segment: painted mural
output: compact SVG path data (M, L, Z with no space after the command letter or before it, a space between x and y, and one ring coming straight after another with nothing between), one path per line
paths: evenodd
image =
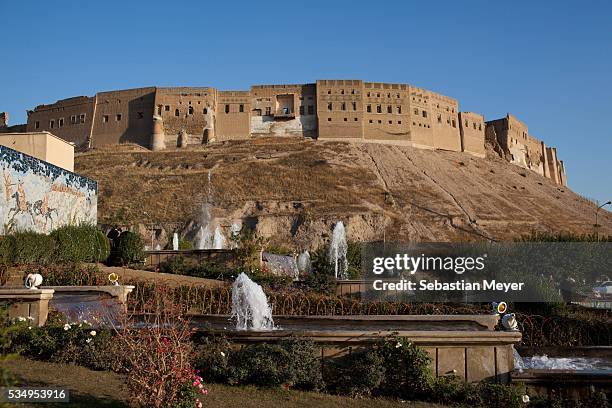
M76 225L83 223L96 224L97 220L97 182L78 175L51 164L6 147L0 145L0 235L18 231L28 230L38 232L47 233L58 227L69 224Z

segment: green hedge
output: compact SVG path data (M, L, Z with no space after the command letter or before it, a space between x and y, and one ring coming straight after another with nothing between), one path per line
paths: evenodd
M13 236L0 236L0 267L4 267L12 265L14 263L15 253L15 240Z
M79 226L67 226L61 227L53 231L50 235L55 241L55 260L59 262L97 262L104 261L108 258L110 251L110 246L108 240L101 231L92 225L83 225Z
M32 232L18 232L13 235L15 242L15 251L13 261L18 264L30 264L34 263L39 264L49 264L53 259L55 251L55 241L51 236Z
M84 225L75 226L64 226L55 230L49 235L32 232L19 232L6 236L0 236L0 266L7 266L15 264L39 264L46 265L51 263L84 262L105 262L110 252L110 244L104 233L92 225Z
M112 251L110 262L115 265L128 265L143 262L145 258L144 249L144 242L142 238L139 234L125 230L118 238L116 248Z

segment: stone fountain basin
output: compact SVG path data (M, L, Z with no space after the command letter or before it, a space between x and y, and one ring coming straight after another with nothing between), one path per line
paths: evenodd
M348 316L294 316L276 315L273 320L277 329L272 332L284 331L313 331L328 332L383 331L387 332L424 331L459 331L468 332L475 331L480 332L493 331L499 319L498 315L370 315ZM215 330L234 330L234 325L229 315L201 315L195 314L190 316L193 323L197 326Z
M191 315L192 322L201 336L222 334L235 344L250 344L276 342L290 336L306 338L315 343L322 358L334 358L369 345L391 335L406 337L429 353L431 357L431 370L437 377L452 374L471 382L475 381L490 380L505 383L509 381L509 372L514 368L513 357L513 346L521 341L521 332L494 331L498 319L498 315L411 315L327 316L274 316L274 322L278 329L269 331L239 331L235 329L234 324L227 315Z

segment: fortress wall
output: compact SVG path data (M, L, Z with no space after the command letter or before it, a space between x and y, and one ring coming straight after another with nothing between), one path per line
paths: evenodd
M560 162L557 157L555 148L551 147L546 147L543 142L528 133L528 129L526 124L509 113L505 118L490 121L486 122L486 129L487 141L495 135L497 141L505 153L506 159L512 163L533 171L552 180L558 184L565 185L565 175L559 170Z
M110 144L126 143L130 142L149 147L152 131L152 119L154 110L155 94L155 87L97 93L96 97L95 116L92 132L92 146L97 147Z
M364 139L364 131L363 122L364 118L363 95L363 82L359 80L318 80L316 86L317 100L318 135L319 139L334 138L341 139L345 138Z
M479 157L485 157L485 150L484 146L485 142L485 124L483 115L471 112L459 112L459 117L458 117L461 139L461 150Z
M563 161L561 159L559 162L559 169L560 175L559 173L560 179L560 184L564 186L567 186L567 180L565 170L565 166Z
M458 112L458 101L452 98L419 88L412 88L416 90L413 96L418 99L421 94L424 96L422 102L418 102L416 106L420 108L420 115L415 115L415 120L417 125L412 125L416 128L420 120L423 125L421 129L425 129L425 125L430 126L433 131L433 148L455 151L461 151L461 141ZM423 118L423 112L426 112L427 118Z
M94 113L95 97L80 96L76 97L60 100L52 104L46 105L39 105L33 110L28 112L28 117L26 129L27 132L33 132L48 131L65 140L74 143L77 149L83 149L89 147L89 140L93 121Z
M153 118L155 114L157 149L178 146L179 133L184 131L187 137L186 145L248 138L259 135L317 137L322 140L371 142L411 146L419 148L464 151L480 157L485 157L485 142L509 162L534 171L561 184L565 183L564 169L556 154L529 133L526 124L509 113L504 118L484 122L482 115L468 112L459 113L458 100L424 89L402 84L339 80L319 80L314 84L289 84L255 85L248 91L221 91L207 87L145 88L98 93L95 98L79 97L62 100L50 105L40 105L28 115L28 131L47 130L54 124L53 133L82 147L131 142L152 148ZM58 117L80 112L75 126L67 130L65 117L58 129Z
M251 97L249 91L219 91L217 94L217 106L215 118L215 132L217 141L248 139L250 136L250 123Z
M410 87L406 84L375 83L369 82L365 82L363 94L364 102L364 139L379 142L385 140L391 141L402 144L412 145L413 136L411 132L410 121L410 110L409 97Z
M559 169L558 167L559 165L556 152L556 148L552 147L546 147L547 163L548 161L550 178L557 184L561 184L561 179Z
M316 106L316 88L314 84L284 84L280 85L259 85L251 87L250 135L272 135L277 136L290 135L308 137L316 137L317 133Z
M178 134L183 128L186 132L189 139L189 144L200 144L214 140L214 118L216 106L217 89L206 87L177 87L175 88L158 88L155 97L155 114L162 118L166 144L167 147L177 146Z

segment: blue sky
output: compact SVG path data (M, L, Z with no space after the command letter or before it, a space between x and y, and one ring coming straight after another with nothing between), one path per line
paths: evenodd
M491 2L487 1L311 1L227 2L169 1L40 2L0 0L0 39L0 111L8 111L13 125L26 121L25 109L75 95L93 95L97 91L153 85L164 86L180 85L211 86L226 89L246 89L253 83L298 83L330 78L409 83L458 98L460 110L482 112L488 121L511 112L527 123L531 134L558 148L558 154L566 163L569 186L578 193L602 201L612 198L612 1Z

